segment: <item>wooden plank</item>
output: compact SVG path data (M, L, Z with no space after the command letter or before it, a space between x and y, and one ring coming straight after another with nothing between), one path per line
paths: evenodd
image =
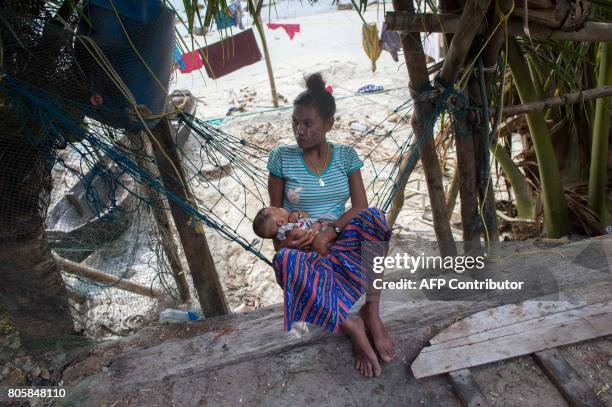
M547 350L534 353L532 356L536 362L567 401L570 406L581 407L605 407L602 401L597 395L593 389L584 382L580 376L556 350Z
M608 312L612 312L612 300L604 303L590 305L544 316L525 320L514 324L505 325L500 327L458 338L426 348L424 351L429 352L444 349L450 349L459 346L473 344L477 344L482 342L507 336L513 335L519 332L526 332L538 328L554 326L575 320L581 318Z
M494 337L493 331L482 333L473 341L469 338L457 339L455 345L451 342L423 349L412 365L413 374L418 379L469 367L477 366L528 354L543 350L596 338L612 334L612 301L592 307L585 307L579 316L573 316L571 311L566 311L563 318L553 313L554 321L547 321L551 316L532 321L528 326L517 327L517 331L511 332L511 326L500 328L497 333L503 336Z
M490 404L482 393L481 389L474 380L469 369L463 369L458 371L450 372L448 376L451 384L463 406L468 407L485 407L490 405Z
M578 308L587 305L585 302L574 304L564 301L545 302L543 301L526 301L520 304L509 304L475 314L461 321L459 321L443 331L430 340L431 345L436 345L454 341L504 327L562 312Z
M450 341L524 321L548 315L579 308L592 304L604 302L611 298L612 282L607 281L590 286L589 291L572 302L564 301L528 301L518 304L509 304L479 312L457 322L430 339L430 344L434 345Z

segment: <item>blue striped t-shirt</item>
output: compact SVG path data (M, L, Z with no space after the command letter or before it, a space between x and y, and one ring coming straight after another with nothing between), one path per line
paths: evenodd
M348 179L353 172L361 168L363 164L353 147L345 145L329 143L332 150L331 160L319 177L305 163L301 150L298 145L282 145L272 150L269 157L267 168L272 175L285 180L283 206L290 211L298 210L307 212L313 218L326 218L338 219L345 211L345 206L350 195ZM319 178L323 179L324 186L320 185Z

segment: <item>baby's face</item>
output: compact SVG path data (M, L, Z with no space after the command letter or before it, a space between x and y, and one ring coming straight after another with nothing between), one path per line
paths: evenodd
M269 209L268 207L268 214L272 216L271 217L273 220L275 226L278 227L284 225L289 222L289 212L287 209L283 208L274 207L270 207Z

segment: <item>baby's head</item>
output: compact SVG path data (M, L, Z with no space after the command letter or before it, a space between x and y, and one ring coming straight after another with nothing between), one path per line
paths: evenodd
M287 209L276 207L267 207L260 210L255 217L253 223L253 229L256 235L262 238L273 238L275 237L279 227L288 223L289 219L289 212Z

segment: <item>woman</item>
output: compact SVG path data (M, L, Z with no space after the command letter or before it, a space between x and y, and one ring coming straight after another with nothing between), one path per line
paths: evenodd
M360 169L363 165L352 146L327 143L326 134L333 126L336 106L334 98L326 89L321 75L317 72L306 79L306 89L294 100L293 129L298 145L279 146L271 152L268 164L269 175L268 186L271 206L303 211L316 218L335 219L331 225L319 232L310 229L302 238L275 241L276 254L273 262L277 280L285 291L285 329L290 330L293 320L299 320L314 323L330 331L341 329L351 338L356 352L356 368L365 376L377 376L382 372L376 353L387 363L395 357L395 345L386 330L379 316L380 292L369 287L372 277L361 252L367 249L371 255L384 255L384 243L390 239L390 231L381 212L374 208L367 208L367 199ZM367 289L366 302L357 315L347 318L348 311ZM345 204L350 196L352 208L345 212ZM373 347L368 338L368 332L372 335ZM382 242L367 245L362 242Z

